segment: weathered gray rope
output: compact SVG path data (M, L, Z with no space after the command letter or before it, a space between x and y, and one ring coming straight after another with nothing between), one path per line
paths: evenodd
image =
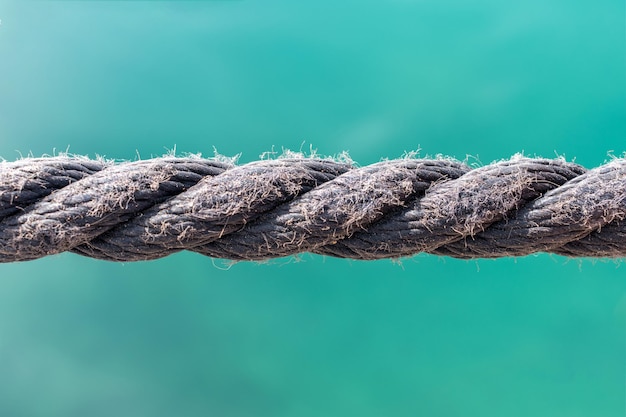
M592 170L562 160L519 157L474 169L460 162L445 158L431 159L401 158L358 168L349 162L315 158L295 157L258 161L238 166L219 159L165 157L142 161L118 163L68 156L57 156L0 163L0 262L26 261L66 251L113 261L134 261L160 258L185 249L213 257L237 260L260 260L307 252L357 259L399 258L423 252L462 258L487 258L525 255L541 251L576 257L626 257L626 160L619 158Z

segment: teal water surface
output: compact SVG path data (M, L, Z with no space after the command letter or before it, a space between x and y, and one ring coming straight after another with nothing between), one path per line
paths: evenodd
M63 254L25 263L0 265L0 416L89 416L344 417L395 416L622 417L626 411L626 271L621 261L574 260L544 254L515 259L466 261L422 255L400 261L357 262L310 255L261 263L227 264L190 253L180 253L158 261L120 264ZM361 165L420 149L421 156L442 154L483 164L519 153L549 157L562 155L590 168L626 151L626 11L623 1L394 1L26 1L0 2L0 156L8 160L62 151L125 160L144 159L169 152L238 155L242 163L256 160L262 152L315 149L326 156L346 151Z

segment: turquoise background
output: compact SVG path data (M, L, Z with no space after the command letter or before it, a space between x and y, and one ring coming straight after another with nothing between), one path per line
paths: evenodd
M516 259L465 261L422 255L401 261L356 262L309 255L263 263L228 264L185 252L158 261L120 265L64 254L26 263L0 265L0 416L215 416L219 417L446 416L569 417L624 416L626 400L626 270L621 261L572 260L545 254ZM519 152L550 157L559 154L591 168L626 150L626 12L623 0L575 1L328 1L302 2L245 0L177 2L71 1L1 1L0 6L0 155L7 160L61 151L126 160L161 155L175 147L178 152L239 154L241 163L256 160L261 152L315 148L326 156L346 151L362 165L421 148L421 156L443 154L484 164Z

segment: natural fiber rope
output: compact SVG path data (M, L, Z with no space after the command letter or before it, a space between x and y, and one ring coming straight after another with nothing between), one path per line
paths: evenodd
M575 257L626 257L626 159L617 159L588 171L579 165L561 160L519 157L474 169L453 159L395 159L359 168L346 161L291 156L279 159L259 161L239 166L220 159L165 157L142 161L118 163L68 156L23 159L15 162L0 162L0 262L26 261L66 251L111 261L134 261L160 258L185 249L213 257L237 260L260 260L307 252L357 259L398 258L423 252L462 258L486 258L527 255L539 251Z

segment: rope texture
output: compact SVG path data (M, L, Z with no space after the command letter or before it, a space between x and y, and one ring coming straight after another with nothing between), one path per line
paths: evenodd
M423 252L466 259L520 256L538 252L548 252L573 257L626 257L626 159L617 158L591 171L562 159L529 158L521 156L473 169L461 162L445 158L429 159L401 158L356 168L351 162L294 156L236 166L230 161L192 157L167 157L120 163L65 155L0 162L0 262L27 261L66 251L109 261L133 261L157 259L185 249L213 257L235 260L262 260L306 252L364 260L405 257Z

